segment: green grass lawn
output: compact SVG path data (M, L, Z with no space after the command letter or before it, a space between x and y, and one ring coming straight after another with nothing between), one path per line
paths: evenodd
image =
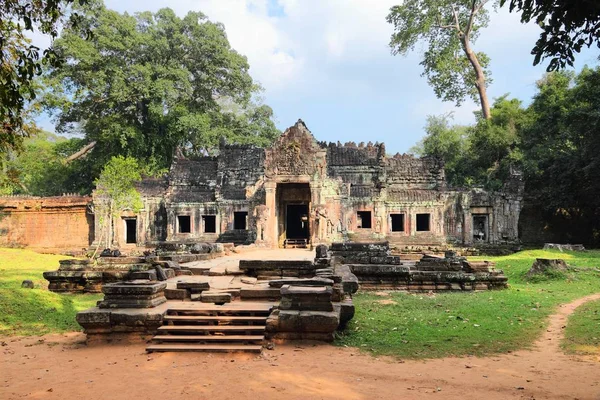
M562 344L563 349L567 352L572 354L595 355L600 355L600 300L584 304L576 309L575 313L570 316L565 332L565 338Z
M337 344L360 347L375 354L390 355L402 358L431 358L449 356L482 355L504 352L530 346L541 333L546 325L546 318L556 309L557 305L593 293L600 292L600 273L593 268L600 268L600 251L589 251L585 253L532 250L501 257L479 257L497 262L497 268L502 269L509 278L510 288L505 290L470 293L413 294L392 292L387 296L379 296L370 291L355 294L356 316L337 340ZM534 283L526 280L525 275L536 257L563 258L569 265L580 268L553 279L537 279ZM582 318L583 325L590 325L589 319Z
M43 271L56 270L59 265L58 261L69 257L64 256L39 254L29 250L0 248L0 335L40 335L55 332L75 331L81 329L75 320L75 316L78 311L94 306L97 300L101 299L102 295L76 294L60 294L49 292L47 288L47 282L42 275ZM31 279L35 285L35 289L21 289L21 282L26 279Z

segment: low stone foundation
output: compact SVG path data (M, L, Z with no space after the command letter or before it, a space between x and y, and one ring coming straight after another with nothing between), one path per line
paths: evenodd
M292 260L240 260L239 265L239 269L249 276L258 278L260 280L268 280L285 277L289 277L310 278L314 276L316 268L314 263L312 261Z
M162 249L155 254L144 257L98 257L97 259L61 260L59 270L44 272L43 277L49 281L49 290L56 292L83 292L97 293L101 292L103 284L111 283L124 280L139 279L147 279L153 274L147 275L139 274L156 269L157 275L160 270L166 275L157 278L163 280L178 275L191 275L191 271L182 269L178 264L189 262L214 259L225 254L223 244L214 244L196 243L195 247L191 245L180 246L173 244L166 247L174 251ZM179 253L182 249L189 251L193 250L196 252Z
M483 261L468 261L463 257L458 257L453 251L446 251L443 257L424 255L417 260L402 260L397 256L392 256L387 242L377 243L334 243L331 247L329 264L334 265L343 275L342 268L347 268L346 273L351 272L357 278L362 290L404 290L420 292L427 291L464 291L498 289L507 288L507 280L502 271L496 271L494 263ZM322 251L318 254L323 258L326 253ZM356 284L350 280L347 284Z

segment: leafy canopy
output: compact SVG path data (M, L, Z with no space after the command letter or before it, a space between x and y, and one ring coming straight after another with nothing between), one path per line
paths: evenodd
M171 9L162 9L155 13L145 12L129 15L106 9L101 2L93 1L80 10L85 20L77 27L67 27L55 43L58 54L67 60L66 64L51 71L48 81L50 89L44 101L48 108L58 112L58 131L83 133L88 143L97 142L90 156L95 159L96 166L103 165L114 155L130 156L157 169L169 167L176 148L190 154L204 154L219 143L221 136L233 142L267 145L279 134L272 120L272 110L267 106L253 103L252 99L259 89L248 73L249 66L245 57L233 50L228 42L223 24L210 22L201 12L191 12L179 19ZM93 31L93 37L86 41L84 33L88 30Z
M501 6L508 3L510 12L517 11L521 13L521 22L535 21L541 28L542 32L531 52L534 57L533 65L538 65L543 59L550 58L550 62L547 68L548 72L565 68L568 65L572 67L575 59L575 53L579 53L583 47L590 47L595 43L600 49L600 2L596 0L500 0Z
M386 20L394 26L394 32L391 37L390 46L394 55L404 55L423 44L425 48L421 63L424 69L423 75L434 90L436 96L445 101L451 101L459 105L468 97L477 102L485 92L485 87L489 82L489 59L485 53L476 53L471 50L471 45L476 41L480 29L486 27L489 19L488 12L484 7L487 0L406 0L400 5L392 6Z
M36 96L40 89L34 78L41 74L46 65L57 67L61 65L61 58L57 56L52 46L42 52L26 36L27 32L37 32L55 39L61 22L69 21L75 27L78 22L78 13L69 13L69 6L74 0L3 0L0 4L0 163L4 160L7 152L20 149L23 138L37 132L31 117L32 111L29 106ZM87 0L79 0L80 5Z
M141 196L137 190L135 185L141 181L141 176L137 160L131 157L115 156L108 162L95 182L96 188L96 193L99 197L107 200L109 205L109 210L112 216L119 216L122 210L127 209L137 212L143 207Z

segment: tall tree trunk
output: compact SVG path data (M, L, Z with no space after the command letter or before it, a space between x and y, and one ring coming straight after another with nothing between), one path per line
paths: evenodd
M480 64L474 51L471 49L468 37L463 36L461 39L464 51L467 57L473 68L476 75L476 87L478 91L480 100L483 117L486 119L490 119L491 117L490 107L487 95L486 87L485 82L485 76L482 68Z

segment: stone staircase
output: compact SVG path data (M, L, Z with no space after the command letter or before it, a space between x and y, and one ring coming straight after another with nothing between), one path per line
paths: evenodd
M266 321L270 313L271 306L267 305L229 306L231 305L216 306L207 305L202 308L177 308L169 309L163 318L163 325L158 328L157 334L153 337L152 343L145 349L149 352L198 351L208 352L249 352L260 353L265 339Z

